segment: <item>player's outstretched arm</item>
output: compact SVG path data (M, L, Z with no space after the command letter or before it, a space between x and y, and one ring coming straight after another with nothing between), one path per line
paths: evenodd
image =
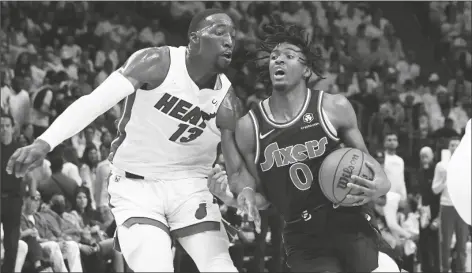
M230 88L218 111L216 119L217 124L221 131L222 135L222 150L230 183L231 190L237 194L239 194L244 187L250 187L256 190L256 184L255 180L248 171L236 145L235 134L236 129L239 119L243 117L247 112L244 102L237 97L233 88ZM237 181L237 184L232 182Z
M369 153L357 124L357 119L356 114L351 104L345 96L341 95L336 95L324 94L325 98L322 106L331 122L337 131L341 140L346 146L356 148L368 154ZM372 199L376 199L381 196L385 195L390 189L391 185L381 165L376 161L367 163L367 167L372 169L375 174L375 184L371 183ZM355 177L356 181L361 182L358 184L368 184L370 182L362 178ZM359 186L351 183L350 186L354 187ZM358 181L362 179L364 181Z
M18 149L12 156L7 165L7 173L14 174L19 177L23 177L26 172L38 166L49 152L60 143L76 134L102 114L131 94L146 83L148 87L156 87L160 85L165 77L168 71L170 61L168 48L147 48L134 53L121 68L114 72L99 86L90 94L82 97L69 106L39 138L31 145Z
M228 178L226 172L218 165L216 165L209 174L207 180L207 185L211 193L222 201L228 206L236 208L239 208L237 199L234 194L230 190L228 184ZM256 193L256 205L259 210L263 210L268 208L270 204L269 204L261 194Z
M240 119L248 112L242 100L238 98L233 89L231 88L222 103L217 113L216 122L221 131L222 145L222 150L225 161L226 169L228 174L228 178L231 191L238 195L245 188L249 187L256 190L257 186L256 180L257 172L251 172L249 171L241 153L236 144L235 133L237 127ZM257 205L259 209L264 209L268 207L268 203L262 195L257 194ZM232 201L228 201L228 205L233 206ZM254 142L255 138L251 140ZM249 162L254 162L254 158L253 160Z

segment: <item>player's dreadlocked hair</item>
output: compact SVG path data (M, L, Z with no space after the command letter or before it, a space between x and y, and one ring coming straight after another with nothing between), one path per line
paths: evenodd
M296 25L291 25L287 26L275 23L272 24L264 25L263 28L265 39L261 41L256 53L262 52L265 56L254 59L256 61L266 59L268 60L271 52L281 43L290 43L300 48L306 59L300 57L299 61L307 65L321 80L323 72L320 52L315 48L312 45L304 28ZM268 61L261 66L257 66L258 74L258 80L266 84L270 84L270 79L268 65Z

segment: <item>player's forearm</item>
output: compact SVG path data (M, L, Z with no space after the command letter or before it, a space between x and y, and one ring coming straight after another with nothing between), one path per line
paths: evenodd
M117 72L114 72L98 87L90 94L80 98L67 108L39 138L49 144L51 150L55 148L60 143L78 133L95 120L99 116L108 110L126 97L134 92L134 86L124 76Z
M230 187L231 191L238 195L241 193L244 188L248 188L248 187L256 191L257 189L257 185L255 180L252 176L247 170L246 168L241 168L232 173L229 175L228 180Z

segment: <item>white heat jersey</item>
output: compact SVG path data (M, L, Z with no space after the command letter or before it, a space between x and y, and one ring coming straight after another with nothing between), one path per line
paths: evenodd
M216 157L216 151L217 145L220 141L220 132L215 123L217 111L231 85L225 74L219 74L214 89L200 89L193 81L188 74L185 61L186 47L170 47L170 67L166 78L160 86L152 90L138 90L126 99L123 114L118 123L118 137L112 143L111 153L109 158L115 167L134 174L152 178L168 180L195 177L206 177L209 172Z

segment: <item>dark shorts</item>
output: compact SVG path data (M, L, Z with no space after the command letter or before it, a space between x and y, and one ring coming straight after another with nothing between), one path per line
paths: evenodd
M331 213L322 211L313 214L310 220L287 224L284 231L284 242L287 254L287 263L292 272L371 272L378 267L378 260L379 252L383 252L397 261L392 255L390 246L383 241L380 235L374 227L365 217L365 215L334 215Z

